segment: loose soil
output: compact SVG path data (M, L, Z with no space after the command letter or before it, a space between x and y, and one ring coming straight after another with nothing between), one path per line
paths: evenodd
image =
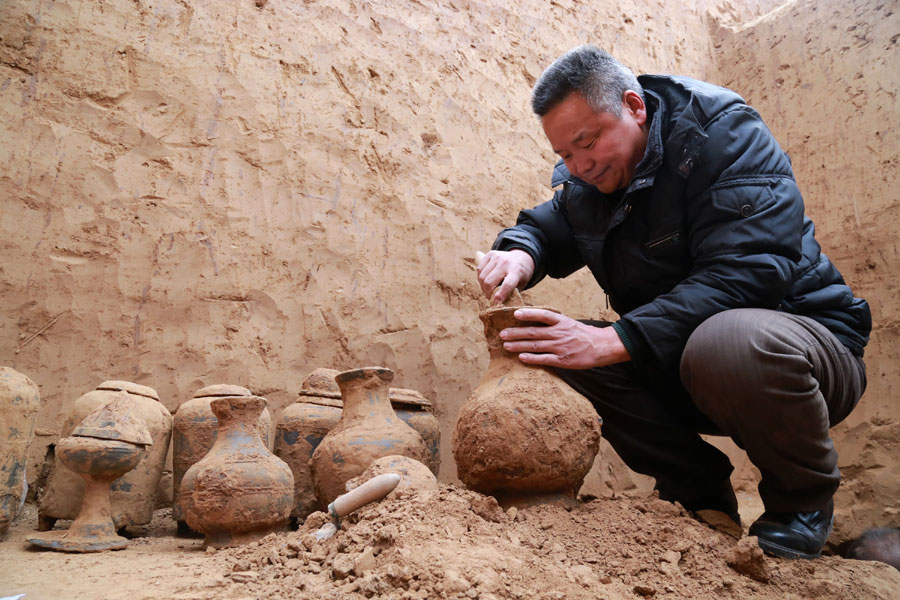
M503 511L492 498L443 483L434 491L398 490L379 503L362 508L343 523L343 528L330 539L317 542L313 534L328 518L322 513L313 513L297 531L275 533L249 545L217 552L200 550L201 540L177 538L169 509L157 511L153 524L124 551L99 554L73 555L26 549L23 539L35 522L35 510L30 505L0 547L0 597L25 592L25 600L58 598L203 599L289 598L294 599L423 598L522 599L586 599L631 600L645 598L680 600L704 598L766 599L895 600L900 589L900 572L887 565L828 556L812 561L791 561L762 556L751 537L738 540L695 520L679 507L653 497L582 499L571 512L553 505Z

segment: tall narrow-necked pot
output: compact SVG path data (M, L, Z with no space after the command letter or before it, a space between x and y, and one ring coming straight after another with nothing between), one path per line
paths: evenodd
M524 323L514 318L515 307L499 306L480 312L490 357L489 368L461 408L451 441L459 478L470 489L495 496L502 505L530 504L547 501L567 503L572 502L598 451L600 436L600 421L592 405L547 368L523 364L515 354L505 350L498 333L506 328L516 326L540 326L540 323Z
M389 385L393 378L393 370L381 367L368 367L343 372L335 377L341 391L343 407L340 421L322 440L313 454L310 463L316 496L321 506L326 506L338 496L346 491L345 485L348 480L362 473L375 459L392 455L402 455L427 464L429 453L421 435L399 418L392 408L389 393Z
M284 526L289 518L293 500L293 477L287 464L271 453L261 440L258 430L258 419L266 404L265 398L253 396L234 396L213 399L210 406L218 421L217 437L208 454L188 469L181 482L178 499L188 527L206 535L204 546L225 547L241 545L255 540Z

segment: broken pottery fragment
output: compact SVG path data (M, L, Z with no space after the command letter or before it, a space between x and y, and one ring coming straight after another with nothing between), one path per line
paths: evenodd
M504 350L499 334L506 327L542 325L519 321L513 316L516 306L496 306L481 313L490 356L488 370L462 407L453 434L452 445L459 478L470 489L495 496L503 507L544 502L574 503L575 496L591 466L598 451L600 438L600 420L591 404L548 369L521 363L516 354Z
M27 538L28 543L48 549L67 552L95 552L124 549L128 544L127 539L118 535L111 515L110 488L114 481L138 465L153 440L143 420L139 417L137 408L123 390L111 402L99 406L74 429L71 436L63 438L57 443L55 455L63 466L82 477L85 483L79 512L68 530L37 533Z
M27 489L27 483L25 470L28 450L33 438L35 420L40 403L38 386L26 376L8 367L0 367L0 449L0 541L4 538L11 523L15 518L24 502Z
M428 451L421 435L399 418L391 406L389 395L389 386L394 374L390 369L379 367L369 367L342 372L336 378L342 394L343 408L340 421L323 439L313 454L310 463L316 496L321 506L326 506L337 497L345 492L345 485L348 480L360 474L377 458L392 455L404 455L426 464L428 457Z
M168 451L172 429L173 419L167 408L160 402L157 392L149 387L126 381L111 380L101 383L96 389L81 396L74 403L68 413L60 438L69 437L77 426L95 409L110 403L124 392L128 401L133 404L140 419L144 421L153 442L139 464L122 477L114 481L110 497L112 516L116 529L131 525L144 525L150 523L155 506L157 493ZM38 528L41 532L52 529L57 519L74 519L78 513L84 491L84 479L61 465L59 459L55 459L44 492L39 501Z
M210 406L218 421L217 438L206 456L189 468L182 479L177 501L182 508L186 523L192 530L205 534L204 546L218 548L236 546L254 541L284 526L288 521L293 501L293 477L287 464L269 451L259 436L258 419L267 402L264 398L253 396L229 396L212 399Z
M172 439L173 451L173 517L176 521L179 533L187 533L189 529L184 519L183 510L178 501L178 495L182 479L189 468L205 456L214 444L217 434L218 422L210 406L212 400L219 397L234 396L252 396L251 391L241 386L226 384L214 384L198 390L191 399L180 405L175 413ZM264 408L258 420L258 426L261 439L266 447L270 448L270 436L271 420L268 410Z

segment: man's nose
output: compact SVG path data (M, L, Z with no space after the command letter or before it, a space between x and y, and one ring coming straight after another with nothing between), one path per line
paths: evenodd
M571 164L570 172L575 176L580 178L590 170L591 162L589 157L585 155L575 156L573 155L570 160Z

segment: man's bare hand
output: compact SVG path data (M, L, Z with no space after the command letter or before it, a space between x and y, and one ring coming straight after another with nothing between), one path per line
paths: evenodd
M499 333L507 351L519 353L519 359L524 363L573 369L585 369L629 361L630 357L618 335L612 327L599 328L585 324L558 313L542 309L532 308L522 308L515 311L515 317L520 320L543 323L547 326L528 326L507 328Z
M517 249L507 251L491 251L485 254L477 266L477 272L479 284L486 297L490 299L492 305L502 303L507 299L514 289L525 286L531 278L535 268L534 261L528 253Z

